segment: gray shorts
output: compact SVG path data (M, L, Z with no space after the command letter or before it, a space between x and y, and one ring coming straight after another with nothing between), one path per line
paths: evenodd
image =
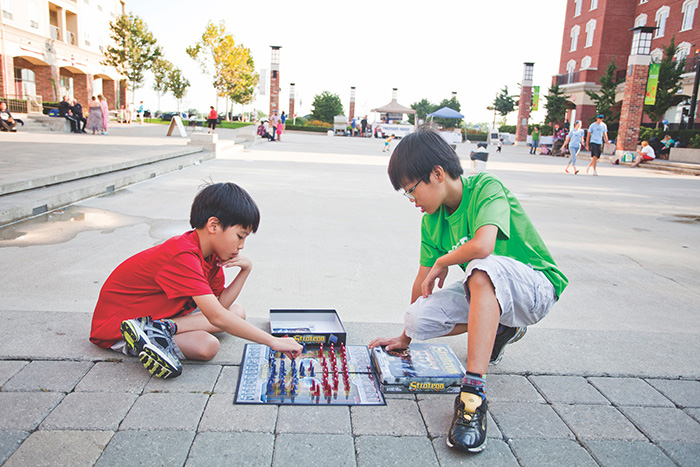
M470 298L466 283L473 270L477 269L486 272L494 286L497 300L501 309L500 324L511 327L520 327L535 324L545 316L558 299L553 285L541 271L536 271L529 266L504 256L491 255L486 258L473 260L469 264L463 280L433 292L428 298L419 297L405 312L405 331L407 336L413 339L424 340L447 335L452 331L456 324L466 324L468 320Z

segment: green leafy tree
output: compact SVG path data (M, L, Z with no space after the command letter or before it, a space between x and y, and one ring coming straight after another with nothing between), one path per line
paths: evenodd
M259 81L259 74L254 71L254 62L250 54L250 50L241 45L237 45L232 35L228 33L223 20L217 25L210 21L201 37L200 41L186 49L186 53L200 64L204 72L211 75L213 86L221 97L229 97L233 102L244 104L252 102L255 89Z
M584 91L595 104L596 108L596 115L604 115L606 121L611 123L619 121L620 113L615 113L612 109L616 103L616 91L617 87L623 80L617 80L617 66L615 63L615 56L606 68L605 74L601 76L600 81L601 87L598 93L588 90ZM595 116L591 121L595 121Z
M174 68L168 73L167 88L173 95L176 99L178 104L178 113L180 110L180 106L182 98L184 97L190 84L188 80L184 76L179 68Z
M509 95L507 86L505 86L497 95L493 103L494 109L505 119L509 113L513 111L515 107L515 102L513 97Z
M153 89L157 92L158 100L158 110L160 110L160 97L168 92L169 76L174 67L172 63L159 56L154 62L152 70L154 76Z
M154 36L148 29L146 23L139 17L130 13L121 15L110 23L110 35L113 45L109 45L105 53L105 59L100 64L114 67L120 74L126 77L128 83L131 83L131 89L135 90L143 84L145 72L151 68L156 60L162 55L162 50L157 44Z
M677 104L684 98L678 94L682 86L682 78L686 61L684 58L674 63L673 58L677 52L674 36L668 46L662 46L663 52L663 57L660 62L660 66L655 105L644 105L644 111L648 117L657 124L656 129L659 125L668 109Z
M417 111L417 114L409 114L408 117L410 124L415 124L416 115L419 121L420 120L426 121L427 115L437 109L436 107L425 98L424 98L418 102L411 104L411 108Z
M550 123L552 126L563 122L566 112L566 104L567 96L565 96L563 90L561 90L558 84L556 84L549 88L546 98L546 102L545 107L547 112L545 119L545 123Z
M325 91L318 95L314 96L313 109L311 114L313 118L328 123L333 123L335 116L340 115L344 113L342 102L337 94L332 94L327 91Z

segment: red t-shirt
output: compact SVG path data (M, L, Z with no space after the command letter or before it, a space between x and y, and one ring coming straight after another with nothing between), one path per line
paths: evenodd
M103 348L109 348L122 338L120 330L121 321L129 319L150 316L154 319L170 318L183 315L197 307L191 296L213 294L218 297L224 289L225 278L222 268L217 265L219 259L214 253L207 259L203 258L197 232L193 230L179 236L174 237L161 244L136 254L119 265L108 278L101 290L93 316L90 341Z
M218 118L218 115L215 109L212 109L209 114L209 119L213 119L214 120Z

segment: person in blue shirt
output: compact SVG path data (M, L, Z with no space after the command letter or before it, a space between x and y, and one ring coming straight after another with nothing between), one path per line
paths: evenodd
M584 141L584 130L581 128L582 124L581 120L577 120L574 125L574 129L568 134L564 143L564 147L568 147L571 157L565 169L565 173L569 173L569 166L572 166L575 175L579 172L575 165L578 154Z
M590 125L586 141L586 149L591 151L591 162L587 169L587 174L593 167L593 175L597 177L597 162L602 152L603 146L603 142L609 143L606 124L603 122L604 116L601 114L596 117L596 122Z

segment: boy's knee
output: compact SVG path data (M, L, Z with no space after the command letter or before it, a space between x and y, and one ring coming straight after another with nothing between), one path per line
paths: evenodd
M230 309L232 312L236 314L240 318L245 320L247 315L246 314L244 307L238 304L234 304Z
M487 272L479 269L474 269L467 280L467 286L469 289L470 293L487 289L488 290L494 290L493 284Z
M204 338L202 343L201 348L200 360L208 361L214 358L218 352L220 347L220 343L218 339L212 335L207 333L208 337Z

